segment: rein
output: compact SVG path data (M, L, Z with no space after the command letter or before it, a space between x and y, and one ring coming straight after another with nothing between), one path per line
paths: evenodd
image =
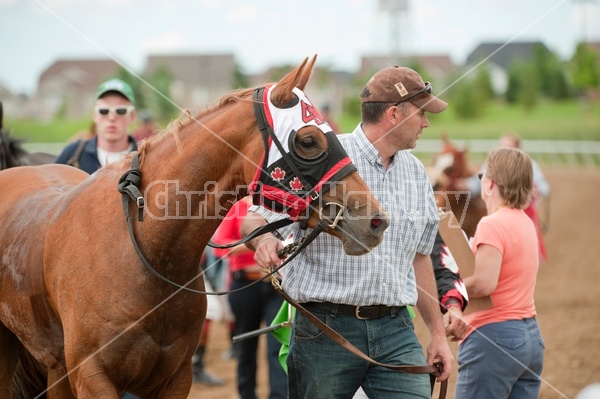
M272 270L262 278L236 290L221 292L209 292L192 289L184 285L178 284L160 274L147 260L139 247L133 228L133 223L129 208L129 202L131 198L138 208L138 220L143 221L144 199L138 187L141 182L141 172L139 168L139 155L136 151L132 157L132 167L119 179L118 190L122 195L122 202L129 233L135 250L146 269L162 281L179 289L197 294L210 295L222 295L239 291L270 277L277 292L291 305L297 309L322 331L335 342L362 359L370 363L396 371L415 374L430 374L430 381L432 393L435 385L435 380L441 373L443 369L442 363L436 362L432 365L420 366L398 365L385 364L372 359L357 348L337 332L329 327L319 319L295 301L284 291L274 274L290 262L320 234L329 228L335 229L342 217L344 208L340 205L335 203L328 203L340 208L330 225L320 208L319 212L320 220L316 227L306 236L297 242L291 244L277 252L280 257L288 256L286 260L278 267ZM439 398L444 399L447 391L447 380L441 383ZM257 231L263 229L263 233L271 226L265 225L251 233L253 237L258 235ZM283 219L282 225L287 225L289 219Z
M326 324L290 297L282 288L278 280L272 277L272 282L279 295L283 297L287 302L299 311L306 317L326 335L336 343L360 358L372 364L386 368L395 371L414 374L430 374L431 393L433 394L434 387L436 381L436 377L440 376L443 370L443 364L440 362L436 362L432 365L421 366L395 365L378 362L367 355L357 348L345 338ZM445 399L447 391L447 380L441 382L439 395L439 399Z
M185 285L181 285L168 279L158 272L148 261L142 252L137 241L133 228L133 223L129 207L130 198L138 206L138 221L143 221L144 199L139 189L139 185L141 181L141 172L139 169L139 154L134 152L132 158L132 164L130 169L123 174L119 181L118 190L122 195L122 203L131 240L138 256L147 270L162 281L179 289L197 294L210 295L225 295L230 293L239 291L257 283L264 279L273 275L292 260L305 248L321 233L329 228L335 228L341 218L344 209L338 204L331 203L340 207L340 209L332 223L330 225L320 212L321 219L315 228L306 236L300 240L285 247L277 253L281 256L279 257L289 256L283 264L266 274L262 279L257 280L246 286L236 290L219 292L209 292L197 290L187 287L192 280ZM270 225L266 225L253 231L249 236L255 237L268 231L274 231L273 225L282 227L292 222L288 219L283 219ZM245 242L249 240L241 240Z

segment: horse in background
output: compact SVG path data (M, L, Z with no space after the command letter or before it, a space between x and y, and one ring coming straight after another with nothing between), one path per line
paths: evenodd
M339 238L348 255L364 254L379 244L390 220L359 175L331 129L303 93L317 57L305 61L275 84L255 89L241 89L224 96L216 105L188 118L173 122L166 132L142 142L138 153L131 153L121 161L103 167L91 175L67 165L11 168L0 172L0 257L3 261L0 278L0 398L13 398L13 372L26 354L46 369L52 398L93 398L118 399L127 391L139 397L187 399L192 383L192 357L198 346L207 306L203 277L198 265L205 246L233 203L253 191L256 198L275 199L293 219L292 212L311 229L326 222L326 232ZM131 182L139 192L116 189ZM329 224L329 210L333 205L336 224ZM271 177L271 192L261 180L264 176ZM38 397L39 389L16 397ZM279 152L285 142L290 152ZM132 192L136 201L130 200L126 193Z
M478 171L469 165L468 154L468 149L457 149L446 135L442 135L442 149L433 157L433 165L427 168L430 180L434 189L437 206L445 211L452 211L458 220L468 237L473 237L479 220L487 214L486 207L479 194L474 195L469 191L462 188L460 183L464 179L473 178Z
M0 101L0 170L18 166L32 166L53 163L56 157L54 155L43 152L38 152L30 153L23 148L24 140L12 137L8 131L3 128L3 107Z

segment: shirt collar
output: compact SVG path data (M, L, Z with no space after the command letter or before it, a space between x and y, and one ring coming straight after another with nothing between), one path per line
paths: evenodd
M359 123L353 133L360 151L362 152L369 163L373 164L377 163L381 163L381 157L378 151L374 146L368 139L365 134L362 128L362 124Z

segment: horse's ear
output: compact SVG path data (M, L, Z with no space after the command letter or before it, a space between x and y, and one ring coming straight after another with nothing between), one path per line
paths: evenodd
M282 108L292 100L295 96L295 95L292 91L295 86L303 90L303 87L299 87L302 81L304 86L310 75L310 68L308 71L308 76L305 77L307 68L306 67L308 61L308 57L304 59L303 63L283 77L276 85L271 94L271 101L277 108ZM311 68L314 63L314 59L310 64Z
M448 137L448 136L444 131L441 135L441 139L443 144L443 148L442 152L453 152L454 150L454 148L451 142Z
M447 133L443 132L442 134L441 132L441 139L443 143L449 145L450 143L450 141L448 137Z
M312 72L312 70L317 58L317 55L315 55L304 69L299 81L296 86L297 87L301 90L304 91Z

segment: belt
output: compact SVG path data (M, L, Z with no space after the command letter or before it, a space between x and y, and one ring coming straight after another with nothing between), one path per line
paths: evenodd
M313 310L349 316L353 316L359 319L377 319L386 316L394 316L402 309L406 306L392 306L392 307L383 305L365 306L355 306L343 304L336 304L328 302L310 302L301 304L301 305L309 311Z
M250 271L242 269L243 270L233 271L231 274L233 280L240 281L240 280L255 281L265 277L265 274L257 270L252 270ZM266 279L267 283L270 280Z

